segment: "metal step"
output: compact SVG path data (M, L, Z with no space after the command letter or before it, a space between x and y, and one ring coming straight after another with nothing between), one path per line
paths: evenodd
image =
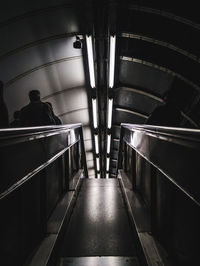
M60 262L59 262L58 266L139 266L139 263L137 257L133 257L109 256L104 256L98 257L100 256L96 256L92 257L72 257L60 258Z

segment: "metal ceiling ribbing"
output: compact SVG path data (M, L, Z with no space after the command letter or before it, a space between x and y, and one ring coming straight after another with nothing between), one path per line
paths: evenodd
M64 123L82 122L84 126L85 142L88 155L88 165L90 169L90 176L96 176L95 168L94 151L94 133L99 134L100 158L102 177L105 177L107 134L111 133L112 137L110 159L110 176L115 177L119 138L120 122L145 123L146 119L157 106L164 104L163 96L167 91L172 89L177 108L182 112L183 120L180 126L193 127L200 127L200 81L199 77L200 51L200 21L196 2L192 0L189 9L187 4L163 1L158 3L152 3L146 0L139 1L121 0L97 1L93 0L79 1L54 0L48 1L28 1L18 0L14 2L6 1L0 11L0 32L1 36L0 51L0 78L6 83L5 99L8 105L11 119L13 111L20 108L28 102L27 93L30 89L41 89L43 101L52 101L56 114L60 116ZM89 34L93 37L94 51L94 61L96 77L96 88L92 91L89 85L89 79L87 57L85 47L81 50L72 49L76 34L84 35ZM111 90L108 85L109 57L109 35L116 35L115 83ZM97 99L99 124L97 131L92 127L91 100L94 95ZM107 102L109 97L113 99L112 126L111 130L107 130Z
M183 118L180 126L187 127L200 127L200 118L198 110L200 93L199 86L199 47L200 21L192 2L188 11L185 5L178 6L176 3L162 2L157 4L146 1L116 1L117 8L116 17L117 50L116 59L116 68L115 87L113 91L114 97L113 120L113 130L111 161L110 171L112 176L116 177L116 162L118 155L119 129L120 123L139 123L143 124L157 106L164 104L164 96L167 91L171 89L177 107L181 112Z
M40 89L42 100L52 102L55 114L59 116L63 123L74 123L79 122L83 124L83 130L86 152L87 161L89 172L89 177L95 177L92 138L90 120L90 112L88 102L88 93L84 62L84 51L73 48L73 43L76 39L76 35L79 35L81 30L80 19L78 16L79 11L76 4L71 1L28 1L18 0L11 3L5 0L0 10L0 32L1 36L0 49L0 78L5 84L5 100L8 107L10 120L12 120L13 112L20 109L29 102L28 96L28 92L33 89Z

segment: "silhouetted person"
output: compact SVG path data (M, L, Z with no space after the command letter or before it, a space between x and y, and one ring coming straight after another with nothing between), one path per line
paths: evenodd
M51 111L49 105L48 105L40 100L40 92L37 90L33 90L29 92L29 96L30 102L27 106L23 107L20 112L21 112L20 117L20 125L29 127L30 126L37 126L54 125L56 124L52 116Z
M13 115L14 120L10 123L10 127L20 127L20 111L15 111Z
M175 103L173 97L173 93L170 89L170 91L168 91L164 97L165 103L165 104L156 108L149 117L146 121L146 124L153 125L163 126L176 127L180 126L181 118L182 120L181 112L176 108Z
M50 102L46 102L46 104L48 104L51 110L52 115L55 121L56 125L61 125L62 123L58 116L57 117L54 113L52 104Z
M9 127L9 121L8 110L3 97L3 93L4 85L2 81L0 81L0 128L5 128Z

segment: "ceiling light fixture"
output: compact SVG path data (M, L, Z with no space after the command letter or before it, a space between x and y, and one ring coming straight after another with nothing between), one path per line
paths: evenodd
M109 87L112 88L113 88L114 84L114 80L115 64L115 56L116 40L116 36L114 35L115 36L110 36L110 53L109 68Z
M106 166L106 170L108 173L110 164L110 159L111 158L107 157Z
M99 154L99 148L98 135L96 134L94 135L95 139L95 150L96 154Z
M112 120L112 115L113 103L113 99L108 99L108 113L107 126L109 130L111 128Z
M100 163L99 158L96 158L96 164L97 170L99 173L100 169Z
M92 105L93 119L93 125L96 130L97 126L97 102L95 98L93 98L92 101Z
M111 135L109 135L111 134L107 135L107 154L110 154L111 142Z
M89 72L90 80L90 84L92 88L95 88L95 80L94 65L93 51L92 40L92 36L86 36L87 51L88 57Z

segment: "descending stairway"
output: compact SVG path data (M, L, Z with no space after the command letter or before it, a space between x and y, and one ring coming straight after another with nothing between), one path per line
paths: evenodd
M59 266L70 266L74 265L81 266L100 266L105 265L126 266L134 266L140 265L136 252L136 240L134 240L133 235L125 206L119 184L118 179L84 179L83 184L70 220L64 236L64 239L60 249L60 253Z

